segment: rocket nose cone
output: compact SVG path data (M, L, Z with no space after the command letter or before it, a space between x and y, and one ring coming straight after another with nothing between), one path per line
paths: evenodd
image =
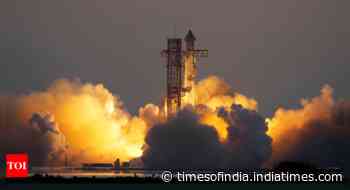
M191 28L186 35L185 37L185 41L195 41L196 39L192 31L191 32Z

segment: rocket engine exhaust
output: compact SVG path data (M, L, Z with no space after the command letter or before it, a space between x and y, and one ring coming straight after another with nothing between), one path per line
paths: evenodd
M224 80L216 76L210 76L197 82L195 80L197 69L198 57L207 57L207 50L195 49L195 37L190 29L185 39L186 48L182 51L182 39L168 39L168 48L161 53L167 57L167 92L166 101L161 105L146 103L135 116L128 113L119 97L113 94L101 84L82 83L78 80L59 79L45 90L17 96L0 96L0 154L15 151L28 152L33 163L40 165L62 165L67 154L72 165L88 162L113 162L117 157L122 161L140 161L145 168L199 168L203 167L214 168L257 168L272 165L284 160L312 161L322 167L337 166L350 169L349 161L350 117L350 101L335 101L332 95L333 89L327 85L322 88L321 95L308 100L302 99L300 109L278 108L272 118L263 118L258 112L258 102L233 90Z

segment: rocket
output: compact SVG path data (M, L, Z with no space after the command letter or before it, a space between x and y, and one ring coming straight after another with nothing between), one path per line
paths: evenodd
M192 31L193 30L189 30L186 35L184 39L186 49L183 52L182 47L182 38L168 38L167 48L160 53L167 58L166 75L167 83L167 94L165 108L165 112L167 116L175 114L178 111L185 105L190 102L184 101L184 97L191 92L195 76L197 59L200 57L207 57L208 50L204 49L195 49L195 43L196 39ZM188 64L188 61L191 61L191 64Z

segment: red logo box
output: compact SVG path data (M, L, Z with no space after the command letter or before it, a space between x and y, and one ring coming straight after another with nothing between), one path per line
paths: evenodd
M28 175L28 155L26 154L7 154L6 157L6 177L27 177Z

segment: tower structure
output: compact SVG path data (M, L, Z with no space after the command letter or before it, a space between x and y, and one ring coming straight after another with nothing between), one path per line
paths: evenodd
M196 74L196 69L197 61L199 57L208 57L208 50L204 49L195 49L195 43L196 39L192 31L190 29L184 39L185 43L185 50L183 50L182 45L182 38L172 38L168 39L167 44L167 48L160 53L167 58L166 71L166 76L167 94L165 107L165 112L167 116L174 114L183 107L183 105L194 103L194 99L190 95L193 90L194 81Z

